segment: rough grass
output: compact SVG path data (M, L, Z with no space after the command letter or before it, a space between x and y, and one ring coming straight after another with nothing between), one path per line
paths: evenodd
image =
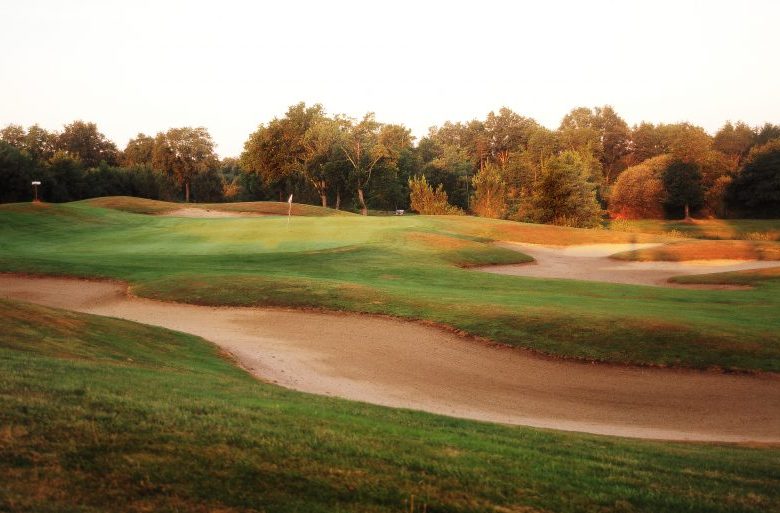
M258 382L223 358L215 347L195 337L129 322L4 301L0 305L0 512L182 511L207 512L407 512L413 495L417 511L482 512L762 512L780 510L780 450L721 445L650 442L493 425L303 394Z
M322 308L384 314L443 323L471 334L561 357L634 364L780 371L780 283L771 281L750 291L685 290L495 275L464 270L467 266L529 261L527 256L489 244L493 239L556 243L660 240L655 236L638 237L629 233L552 227L464 217L395 216L387 217L298 217L287 227L286 219L275 217L192 219L134 215L81 203L58 205L0 205L0 271L126 279L137 294L168 300L214 305L271 305Z
M750 260L780 260L780 243L772 242L734 240L727 241L683 241L656 247L640 249L616 254L610 257L618 260L639 261L679 261L721 259Z

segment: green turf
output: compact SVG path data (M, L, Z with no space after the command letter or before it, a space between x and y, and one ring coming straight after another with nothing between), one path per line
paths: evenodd
M551 243L657 241L657 236L598 230L579 230L459 216L335 217L295 217L287 227L287 219L278 217L207 219L174 218L134 214L78 203L59 205L0 205L0 270L128 279L137 295L203 304L308 306L388 314L443 323L492 340L566 357L640 364L780 371L780 283L771 280L758 283L755 289L744 291L685 290L492 275L463 269L471 265L528 261L524 255L487 244L492 239Z
M216 348L198 338L133 323L0 300L0 512L186 511L205 512L407 512L413 495L417 512L741 512L777 511L780 505L780 449L650 442L498 426L297 393L258 382L221 356Z

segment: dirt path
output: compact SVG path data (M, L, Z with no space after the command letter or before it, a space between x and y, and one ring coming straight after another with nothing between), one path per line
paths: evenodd
M720 285L708 286L675 284L667 281L673 276L703 274L775 267L780 267L779 261L702 260L679 262L633 262L610 259L609 255L621 252L656 246L660 244L599 244L561 247L524 243L500 242L501 247L521 252L535 258L535 263L477 267L473 268L488 273L535 277L572 279L579 280L685 288L739 289L745 287Z
M484 345L437 329L400 321L366 316L312 313L288 310L247 308L214 308L153 301L126 296L125 286L115 283L0 275L0 296L89 313L117 317L200 335L235 355L242 364L260 378L297 390L391 406L417 409L454 416L505 423L613 435L660 439L780 443L780 377L775 375L745 376L689 371L632 368L556 361L534 356L522 351Z

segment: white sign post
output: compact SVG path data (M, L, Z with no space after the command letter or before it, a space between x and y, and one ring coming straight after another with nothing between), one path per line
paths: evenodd
M38 192L37 194L38 188L38 186L42 184L41 183L40 181L32 181L31 184L33 185L34 189L34 202L39 202L38 197Z

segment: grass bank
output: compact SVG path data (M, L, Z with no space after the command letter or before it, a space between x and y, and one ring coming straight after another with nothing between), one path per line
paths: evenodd
M195 337L127 322L0 300L0 482L0 510L12 512L112 511L335 512L407 512L412 495L418 511L484 512L677 512L681 511L762 512L780 509L780 454L776 448L646 442L492 425L302 394L258 382L226 360L215 347Z

